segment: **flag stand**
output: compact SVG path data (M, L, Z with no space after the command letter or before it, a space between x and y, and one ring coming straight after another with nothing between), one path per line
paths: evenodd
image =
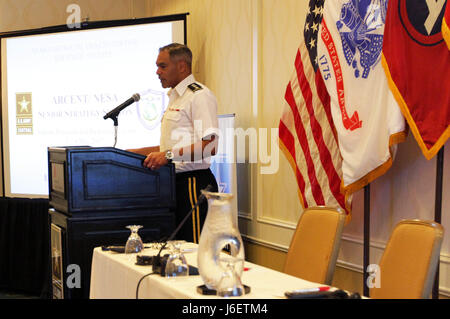
M435 214L434 221L441 224L442 197L443 179L443 173L444 151L444 146L442 146L438 153L437 159L436 172L435 209ZM439 260L437 266L434 284L432 292L432 299L439 299Z
M367 184L364 188L364 227L363 260L363 295L369 298L369 288L367 284L368 277L369 275L367 271L370 261L370 184Z

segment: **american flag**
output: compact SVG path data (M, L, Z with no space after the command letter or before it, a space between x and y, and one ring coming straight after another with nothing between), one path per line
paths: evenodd
M349 221L350 213L350 200L341 190L342 173L341 169L342 159L339 150L336 133L331 114L330 99L318 66L320 59L317 55L317 39L323 11L324 0L310 0L304 31L304 37L298 49L295 61L295 68L285 93L285 105L279 125L280 146L290 163L296 176L300 201L304 208L321 205L343 208L347 213Z

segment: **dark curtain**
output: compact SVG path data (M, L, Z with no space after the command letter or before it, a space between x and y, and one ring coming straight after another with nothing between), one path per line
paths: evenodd
M49 244L50 235L49 228L49 216L48 212L49 206L48 200L44 199L30 199L8 198L0 197L0 287L3 289L18 291L46 298L50 297L50 287L49 282L51 274Z

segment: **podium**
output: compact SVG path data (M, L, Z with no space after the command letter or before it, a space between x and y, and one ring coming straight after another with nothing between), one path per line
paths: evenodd
M89 298L89 288L92 257L92 252L95 247L113 245L124 246L130 233L127 225L143 225L139 233L144 242L157 241L169 236L175 227L175 208L176 204L175 183L175 169L173 164L169 164L154 172L142 166L145 156L109 147L95 148L87 146L70 146L68 147L49 147L48 151L50 220L53 298Z

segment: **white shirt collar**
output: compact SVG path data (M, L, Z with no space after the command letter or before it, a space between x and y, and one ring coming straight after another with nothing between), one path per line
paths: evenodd
M185 92L188 86L196 81L193 74L191 74L188 76L183 80L174 88L169 90L168 93L169 97L171 95L173 91L176 91L179 96L182 96Z

